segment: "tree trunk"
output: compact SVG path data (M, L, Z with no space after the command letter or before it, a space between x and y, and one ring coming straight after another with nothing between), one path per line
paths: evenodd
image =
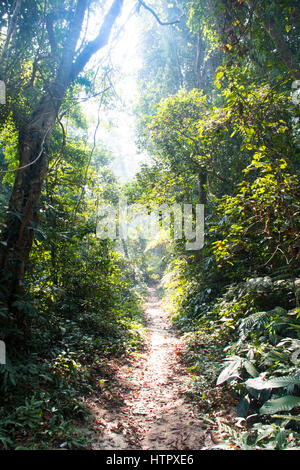
M201 168L198 174L198 179L199 199L199 203L205 205L207 202L207 194L205 186L207 182L207 171L203 168Z
M23 169L17 172L16 177L9 204L9 210L6 220L6 227L2 236L2 243L0 249L0 266L5 277L10 276L5 281L6 295L9 304L22 292L26 267L34 238L34 230L38 227L39 217L39 210L38 205L45 176L47 172L47 147L51 131L55 124L58 110L63 98L56 95L56 99L54 103L49 93L40 103L33 115L29 123L24 125L20 132L19 139L19 151L20 165Z

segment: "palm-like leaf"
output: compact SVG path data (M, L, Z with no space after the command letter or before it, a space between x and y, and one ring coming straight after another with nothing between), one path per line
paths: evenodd
M242 334L243 338L245 338L254 330L260 330L265 328L275 316L285 317L286 313L284 309L278 307L269 311L257 312L242 320L240 324L239 329Z
M267 380L263 380L261 379L263 378L259 377L253 379L249 379L246 381L246 385L257 390L269 389L285 387L288 387L292 385L296 385L300 386L300 377L297 373L297 375L284 376L280 377L273 377Z

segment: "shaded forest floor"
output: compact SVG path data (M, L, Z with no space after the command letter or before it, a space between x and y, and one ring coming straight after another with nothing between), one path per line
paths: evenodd
M200 417L195 406L187 398L187 393L189 389L189 378L184 360L184 342L176 333L167 314L162 308L155 287L148 287L148 297L145 307L145 314L148 337L145 349L142 353L133 353L125 359L111 360L107 366L107 377L99 381L99 395L86 402L92 413L92 423L94 435L92 450L195 450L215 445L219 442L215 429Z

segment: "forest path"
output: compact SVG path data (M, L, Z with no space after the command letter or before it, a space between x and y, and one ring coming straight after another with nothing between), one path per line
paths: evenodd
M90 405L95 421L94 427L95 435L92 450L197 450L208 444L213 444L211 434L206 424L197 418L197 414L192 405L185 401L185 393L188 388L188 374L180 359L184 346L182 339L177 336L167 315L162 308L155 288L149 287L148 292L148 298L145 308L145 314L148 331L148 340L147 349L144 354L135 354L126 362L115 364L113 381L106 386L109 391L109 398L103 399L103 394Z

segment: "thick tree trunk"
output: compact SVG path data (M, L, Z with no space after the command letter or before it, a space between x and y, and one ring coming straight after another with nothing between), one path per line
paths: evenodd
M9 304L22 292L25 272L34 237L34 229L38 227L39 215L38 205L47 168L47 154L46 150L50 134L55 124L58 109L63 98L58 99L57 95L54 103L50 95L46 95L34 112L31 120L21 129L19 137L19 153L21 169L17 173L9 204L9 210L6 220L6 228L3 234L0 249L0 268L5 279L6 296Z
M201 168L198 174L198 179L199 199L199 203L205 205L207 202L207 193L205 185L206 185L207 181L207 171L203 168Z
M39 201L45 176L47 172L47 145L66 91L72 82L80 73L91 57L101 48L107 44L113 26L120 13L124 0L115 0L105 17L96 39L87 44L82 53L76 59L76 47L79 39L88 2L87 0L78 0L73 18L66 36L59 66L55 80L49 86L45 95L33 112L28 122L20 129L19 138L19 156L20 164L16 177L10 201L8 214L0 248L0 280L2 289L5 293L7 306L11 307L12 303L23 290L26 269L34 238L34 230L38 227L39 215Z

